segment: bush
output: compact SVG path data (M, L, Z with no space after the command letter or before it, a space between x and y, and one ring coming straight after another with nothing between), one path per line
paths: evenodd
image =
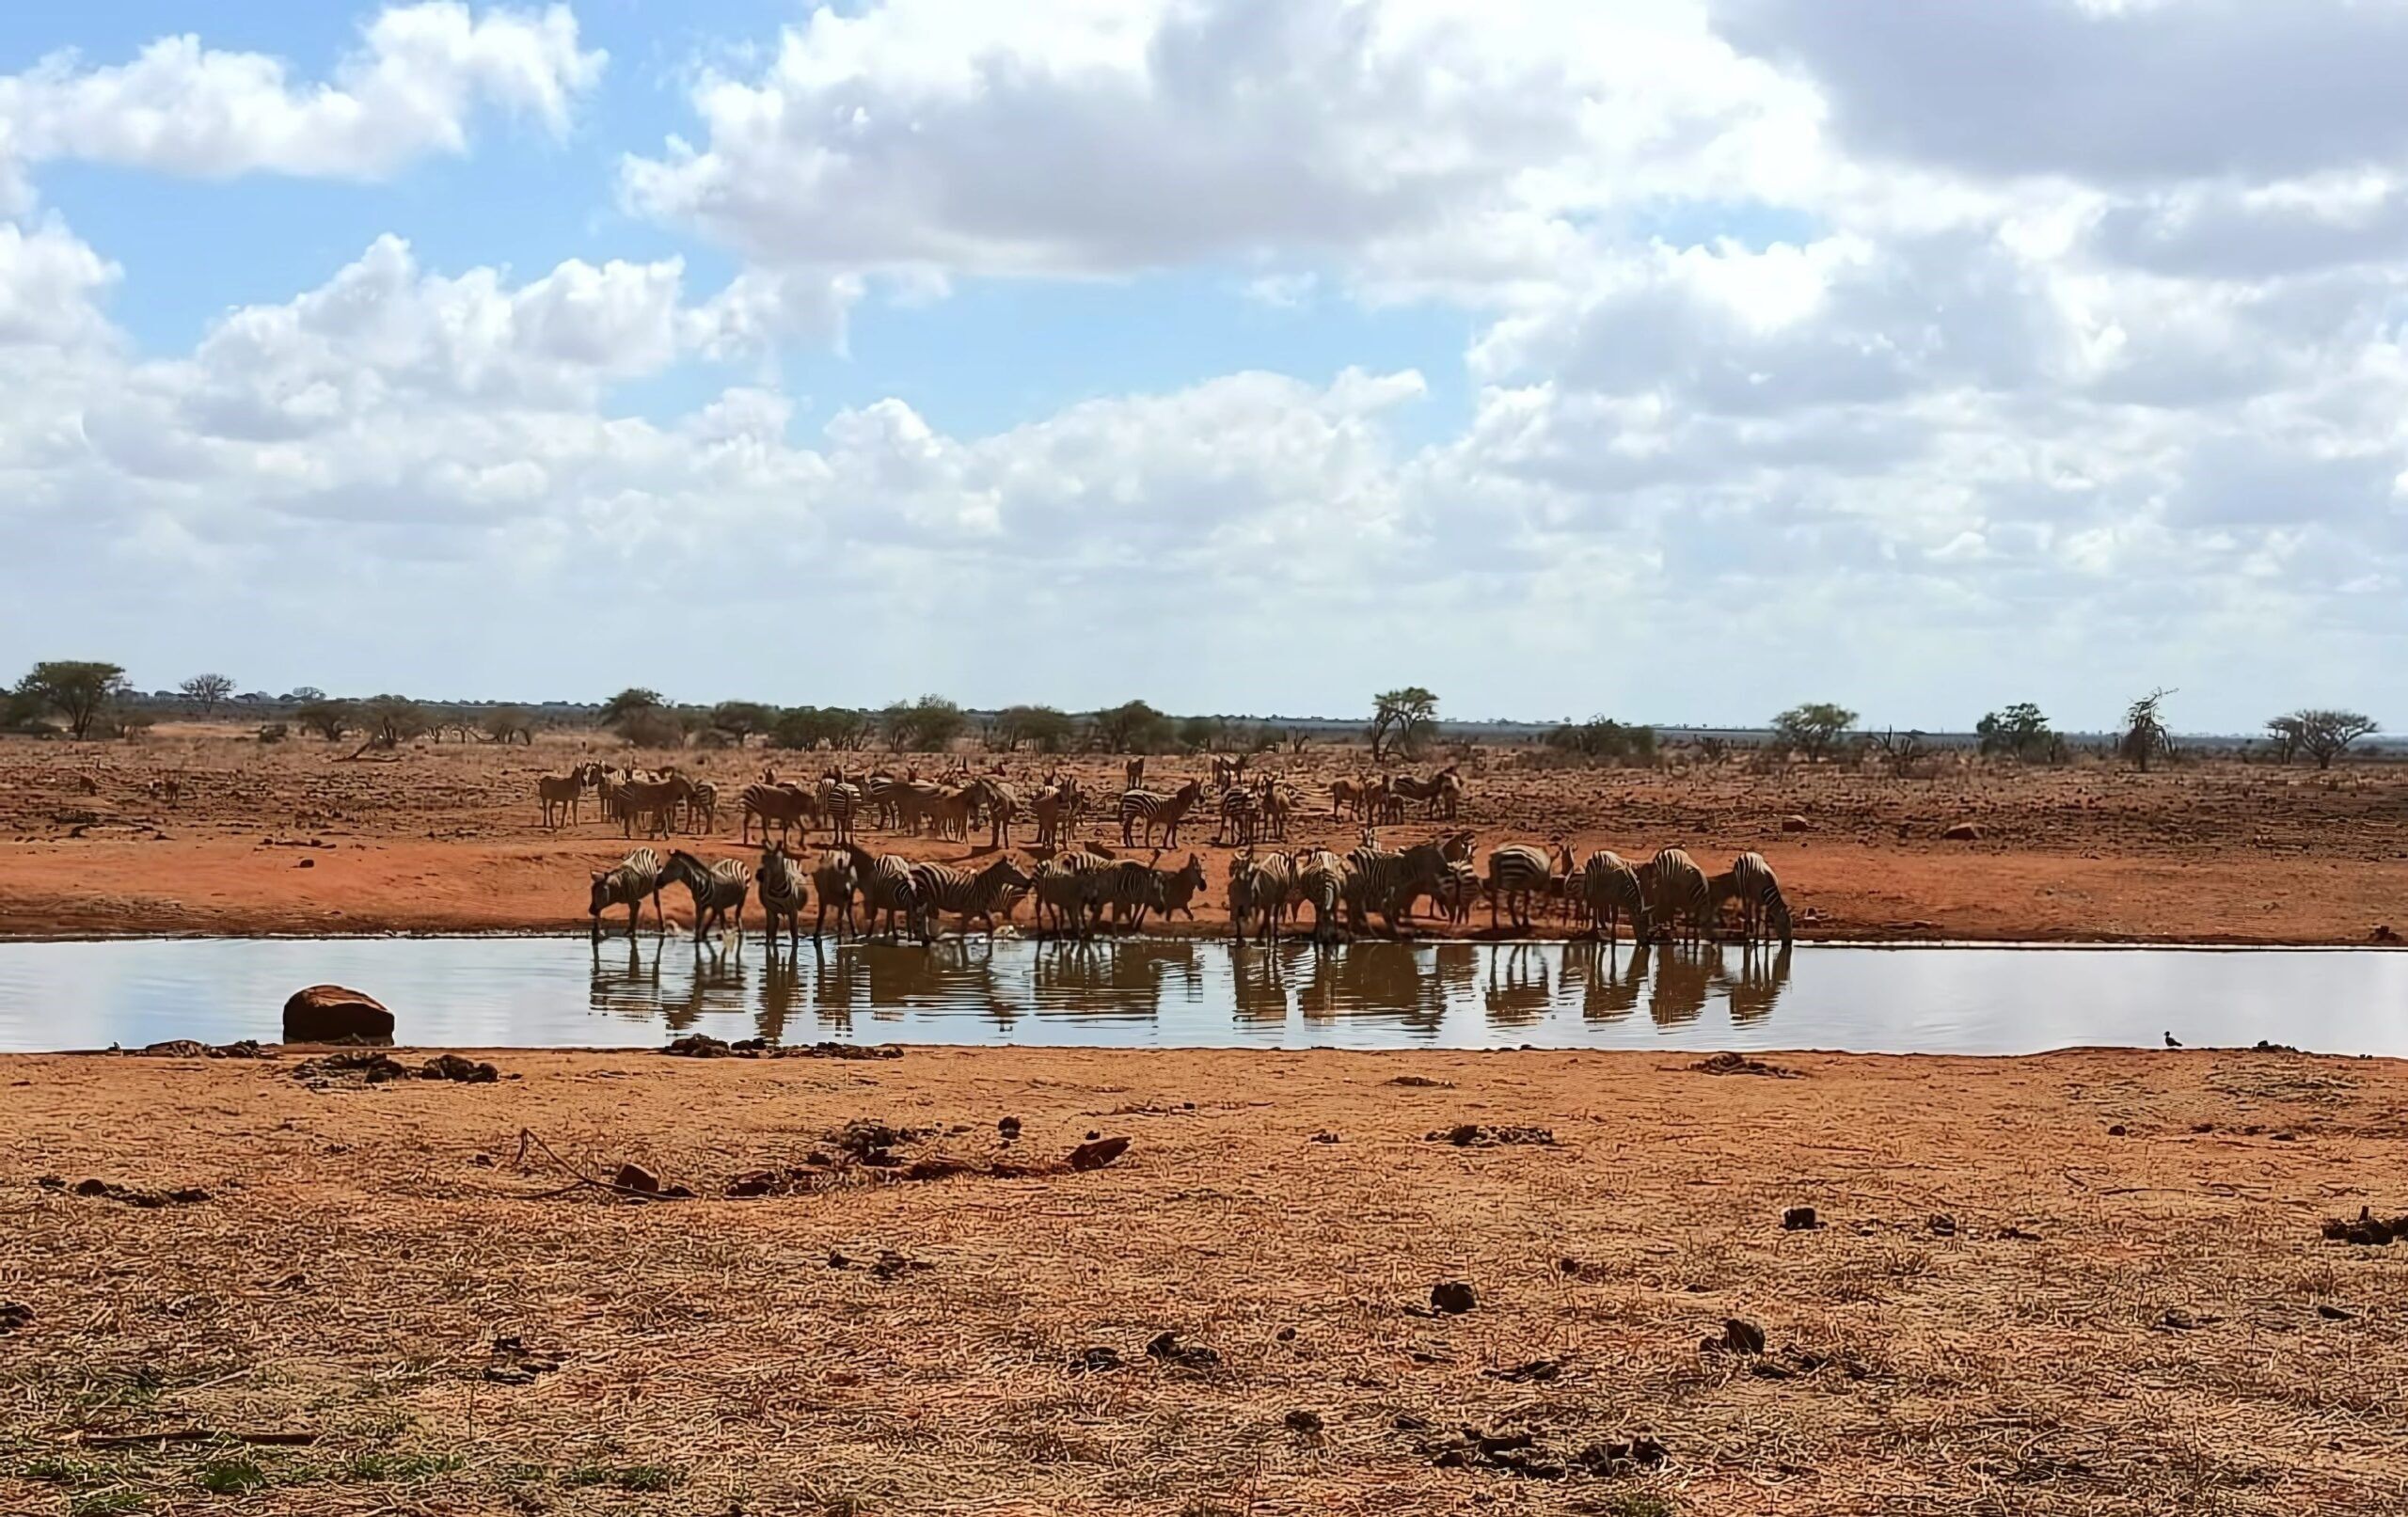
M1775 744L1802 754L1811 761L1830 757L1858 719L1858 714L1830 703L1811 703L1796 706L1776 716L1771 723Z
M1657 758L1657 735L1652 726L1626 725L1601 716L1583 723L1560 725L1547 734L1544 742L1549 750L1594 764L1653 767Z
M911 703L896 703L881 713L880 727L892 750L929 752L944 751L968 727L967 718L956 703L938 696L927 695Z
M341 700L320 699L304 703L293 714L304 731L313 733L331 742L339 740L358 723L353 703Z
M288 725L281 721L263 723L258 730L257 740L262 744L273 744L284 742L289 735Z
M1131 701L1121 705L1094 713L1088 723L1095 746L1107 752L1140 754L1156 752L1171 747L1177 736L1171 719L1143 701Z
M673 714L658 708L641 708L625 713L613 721L612 727L629 746L642 749L674 749L684 747L685 730Z
M769 740L775 748L808 751L824 745L836 751L857 746L866 725L862 714L846 708L796 707L780 715L769 727Z
M1003 709L994 720L994 735L1009 751L1017 751L1024 745L1041 753L1055 754L1068 751L1076 735L1076 723L1068 714L1048 705L1016 705Z

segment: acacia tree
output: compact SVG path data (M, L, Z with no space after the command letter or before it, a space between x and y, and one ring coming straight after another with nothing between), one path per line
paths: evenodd
M1772 718L1771 729L1776 741L1782 746L1799 752L1811 761L1818 761L1830 755L1858 719L1858 713L1830 703L1805 703Z
M595 719L598 726L616 726L638 712L660 710L667 703L658 691L643 687L628 687L620 692L604 704Z
M1110 753L1148 753L1169 745L1173 736L1173 724L1168 718L1140 699L1094 713L1089 720L1096 744Z
M775 715L771 708L759 703L744 701L721 702L710 709L708 719L710 728L725 734L740 748L753 733L765 731L774 722Z
M203 673L183 681L179 687L180 694L199 705L204 716L213 715L215 705L234 693L235 682L228 676L215 673Z
M1006 751L1016 751L1024 744L1042 753L1059 753L1069 747L1075 733L1075 723L1068 714L1048 705L1022 705L1008 706L998 713L994 724L995 736L1006 745Z
M2320 770L2328 769L2333 760L2354 742L2380 731L2378 723L2359 712L2331 709L2304 709L2268 720L2267 728L2281 746L2286 762L2298 751L2314 758Z
M370 698L360 708L360 719L371 746L382 749L395 749L403 742L430 731L433 721L424 708L406 696L385 694Z
M355 707L350 701L321 698L302 703L294 712L294 719L307 731L315 733L330 743L339 740L356 722Z
M1415 758L1434 735L1438 697L1423 687L1406 687L1374 695L1374 715L1369 732L1373 762L1381 763L1390 748L1404 758Z
M2117 752L2146 774L2152 758L2170 756L2173 751L2172 736L2162 721L2161 708L2162 700L2175 691L2161 687L2133 702L2128 709L2125 733L2117 743Z
M71 737L79 740L85 738L94 723L111 702L130 690L120 665L93 661L44 661L38 663L18 684L17 694L31 705L55 711L67 721Z
M2002 754L2022 760L2052 757L2062 746L2045 716L2034 703L2017 703L1985 715L1976 725L1980 752L1986 755Z
M881 713L881 725L892 751L943 751L967 728L967 717L956 703L937 695L926 695L911 703L895 702Z
M483 730L489 740L506 745L514 741L532 745L532 722L524 710L515 706L501 706L487 712L482 723Z

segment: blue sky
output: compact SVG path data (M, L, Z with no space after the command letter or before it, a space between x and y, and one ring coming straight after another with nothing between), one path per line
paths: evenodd
M2178 684L2188 725L2232 729L2305 702L2384 708L2400 652L2408 372L2395 314L2408 300L2408 111L2353 63L2395 40L2373 8L2307 0L2272 35L2231 9L2003 0L1971 30L1881 7L1849 28L1806 0L1292 0L774 3L278 4L14 6L0 13L0 381L29 399L0 435L0 657L116 656L146 686L221 664L250 684L543 698L649 683L691 699L876 702L935 688L967 699L1345 713L1382 684L1427 683L1462 714L1750 722L1798 699L1838 699L1887 725L1963 728L1988 706L2036 698L2070 725L2103 725L2136 689ZM2180 62L2128 87L2041 88L2140 55ZM668 629L711 609L739 628L698 645ZM1975 44L2021 83L1953 71Z

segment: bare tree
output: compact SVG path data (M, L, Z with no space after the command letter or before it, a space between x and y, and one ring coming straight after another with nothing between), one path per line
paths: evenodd
M2267 727L2278 745L2285 763L2301 751L2315 759L2319 770L2328 769L2333 760L2359 739L2379 732L2379 724L2359 712L2331 709L2303 709L2268 720Z

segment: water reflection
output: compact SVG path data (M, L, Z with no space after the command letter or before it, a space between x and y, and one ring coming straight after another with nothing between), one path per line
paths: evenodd
M911 1041L1391 1046L1415 1043L1771 1048L1808 1046L2001 1051L2098 1042L2154 1046L2166 1026L2192 1044L2271 1039L2347 1051L2408 1052L2408 1021L2384 1013L2408 1001L2408 954L1967 949L1637 950L1627 945L1473 943L1232 944L1217 940L947 940L936 945L859 942L718 948L639 934L635 940L151 940L0 944L0 1048L35 1049L276 1035L276 1009L296 983L356 983L396 1007L410 1041L465 1046L643 1044L674 1030L793 1041L849 1037Z

